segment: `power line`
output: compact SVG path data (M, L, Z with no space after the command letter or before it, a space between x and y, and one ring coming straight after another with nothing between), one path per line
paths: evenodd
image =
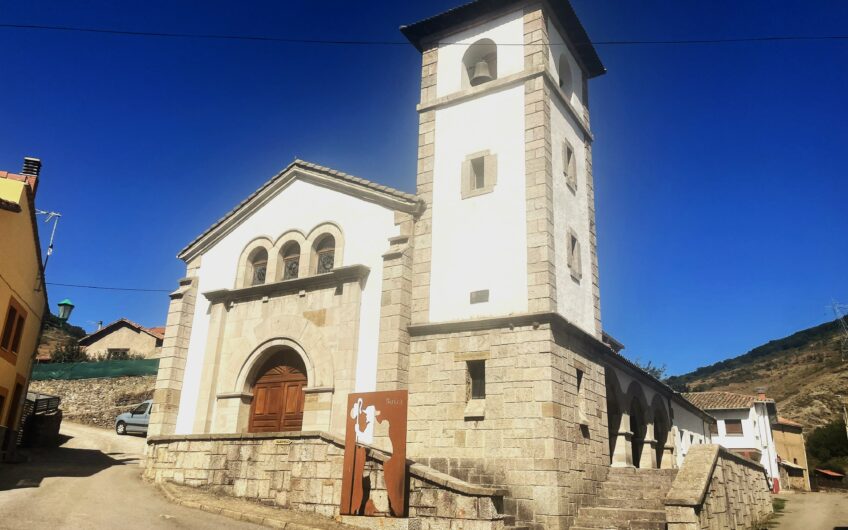
M59 31L145 37L182 38L212 40L274 42L290 44L337 45L344 46L407 46L409 42L398 40L337 39L313 39L285 37L192 33L139 31L57 25L21 24L0 24L0 29L13 29ZM615 46L644 45L683 45L797 41L839 41L848 40L848 35L815 35L813 36L762 36L729 38L626 40L606 40L587 43L576 43L576 45ZM523 43L498 43L499 46L523 46Z
M71 284L51 282L45 282L49 285L78 288L105 290L126 291L149 292L171 292L170 290L164 289L133 288L127 287L98 286L92 285Z

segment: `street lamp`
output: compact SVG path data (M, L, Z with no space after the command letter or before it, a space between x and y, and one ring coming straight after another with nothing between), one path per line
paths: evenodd
M59 311L58 317L60 321L64 324L69 318L75 306L70 300L67 298L58 303Z

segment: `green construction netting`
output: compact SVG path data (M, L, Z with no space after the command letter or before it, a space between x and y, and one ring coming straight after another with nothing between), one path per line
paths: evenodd
M126 376L156 375L158 368L159 359L143 359L141 360L116 360L96 362L63 363L57 364L47 363L34 365L32 380L65 380L99 378L110 378Z

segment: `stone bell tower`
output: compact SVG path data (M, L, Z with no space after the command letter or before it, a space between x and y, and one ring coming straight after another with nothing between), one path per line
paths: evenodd
M601 334L593 186L587 81L605 70L568 2L553 4L481 0L400 29L423 54L418 166L418 194L428 206L416 229L412 310L412 324L450 321L554 311L598 338Z

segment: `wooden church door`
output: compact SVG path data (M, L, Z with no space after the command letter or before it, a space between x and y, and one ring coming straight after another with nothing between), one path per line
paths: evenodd
M306 385L307 379L304 373L300 369L283 364L278 364L270 367L258 378L254 387L250 413L249 432L265 432L298 431L302 429L304 399L303 389Z

